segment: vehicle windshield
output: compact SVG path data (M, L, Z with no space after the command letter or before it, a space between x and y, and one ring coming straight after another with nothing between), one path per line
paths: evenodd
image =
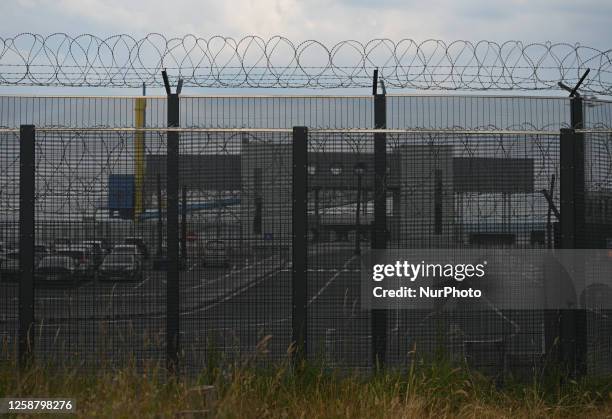
M60 267L69 267L73 265L73 261L69 257L61 256L54 256L52 257L47 257L43 258L39 264L39 268Z
M126 254L113 254L109 256L104 260L104 264L132 264L134 260L133 256Z

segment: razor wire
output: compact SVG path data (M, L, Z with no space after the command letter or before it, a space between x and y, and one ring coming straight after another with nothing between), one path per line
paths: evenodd
M37 127L36 156L36 191L37 213L42 216L69 219L94 216L101 209L105 208L109 192L108 178L114 173L133 173L135 157L133 128L120 129L103 126L86 129L57 126ZM502 131L490 125L467 129L457 126L451 129L387 130L387 142L390 152L398 154L407 143L435 149L445 144L453 147L453 157L487 157L510 159L527 153L534 160L533 173L539 180L532 195L524 197L524 210L542 213L543 203L537 191L547 188L552 176L559 177L558 146L558 133L552 130L537 130L530 124L519 124ZM242 130L221 130L192 127L182 129L181 151L182 155L240 155L240 145L247 135L250 143L261 143L266 138L288 135L289 131L264 130L249 132ZM588 192L607 194L612 188L612 131L599 128L585 134L587 163L585 180ZM6 151L0 165L0 217L6 220L16 219L19 207L19 133L15 130L0 133ZM313 130L309 137L310 152L331 155L338 151L342 151L360 155L371 155L373 130ZM145 156L165 156L167 129L152 129L144 132L146 139ZM501 215L502 207L498 204L477 209L488 219L495 219ZM285 157L283 147L277 146L272 161L281 163ZM239 193L249 193L245 188Z
M134 154L134 128L117 129L102 126L86 129L54 126L50 127L37 127L36 153L37 157L36 170L41 174L37 179L37 200L42 203L39 210L43 212L86 214L102 206L102 202L97 198L106 194L108 176L118 171L133 170ZM433 144L450 139L468 155L476 154L481 143L487 143L489 152L495 148L495 156L508 157L528 147L531 153L538 156L540 161L545 162L555 158L556 151L540 139L558 135L551 131L535 131L532 126L527 125L520 127L514 126L511 131L489 131L494 127L486 126L467 130L457 126L450 130L426 130L414 131L386 130L389 144L398 149L403 137L417 138L425 144ZM181 153L189 155L240 154L239 147L246 135L251 142L260 143L262 136L288 134L288 130L266 130L247 132L240 130L219 130L193 127L183 129L183 135L195 141L182 145ZM0 165L0 212L16 214L18 210L19 133L6 131L0 134L0 138L6 146L6 153ZM330 142L330 138L341 141L355 153L373 152L371 148L372 130L313 130L310 139L311 152L334 152L334 142ZM165 155L167 129L152 129L146 131L146 156ZM59 194L63 197L51 208L43 203Z
M182 37L166 37L155 32L139 38L124 34L101 37L90 34L72 35L57 33L45 36L31 33L24 33L0 38L0 85L71 86L136 88L142 86L163 87L161 71L166 68L172 81L182 78L185 86L228 88L348 88L371 87L373 71L378 67L380 76L387 87L426 90L547 90L558 89L558 81L574 86L588 67L591 71L581 88L584 93L612 95L612 49L602 50L593 47L566 43L525 43L518 41L496 42L485 40L474 42L459 40L449 42L433 39L420 42L412 39L375 39L365 42L346 40L330 45L313 39L297 43L280 35L266 39L256 36L248 36L238 39L221 36L205 38L189 34Z

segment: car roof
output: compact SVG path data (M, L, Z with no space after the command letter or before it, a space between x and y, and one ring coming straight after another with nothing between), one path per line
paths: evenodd
M58 248L60 252L61 251L86 251L89 249L85 246L80 245L71 245L69 246L62 246Z
M127 253L118 253L120 254L114 253L112 253L106 257L105 260L110 257L118 257L116 256L126 257L135 258L135 255Z
M73 258L69 257L70 256L54 255L50 255L52 256L47 256L41 259L42 260L38 263L41 264L45 261L52 260L61 260L65 262L66 261L74 261Z
M122 244L118 245L113 246L113 250L132 250L136 252L139 252L139 250L138 246L129 244Z
M73 259L68 256L62 255L49 255L42 258L41 261L51 259Z

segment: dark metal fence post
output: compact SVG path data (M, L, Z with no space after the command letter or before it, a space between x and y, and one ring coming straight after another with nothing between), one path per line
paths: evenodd
M371 243L372 249L387 249L387 222L386 218L387 208L387 196L386 173L387 166L386 133L374 133L374 223L372 232ZM371 312L372 353L374 365L376 367L384 366L386 354L387 334L387 311L378 309ZM386 129L386 94L374 94L374 117L375 129Z
M582 134L576 133L574 129L562 129L560 137L560 211L561 249L579 249L585 247L584 237L585 219L584 190L584 139ZM561 364L572 374L578 376L586 374L586 314L583 308L563 309L559 311L559 355ZM578 126L582 126L581 119ZM580 270L580 264L576 267ZM577 99L573 97L572 102ZM581 103L577 106L582 107Z
M175 131L169 131L167 137L167 220L166 224L167 232L167 261L168 259L166 288L167 321L166 325L167 329L167 363L169 371L178 372L178 366L180 346L179 337L179 218L179 133ZM167 121L168 127L179 127L179 95L171 92L168 96Z
M185 185L182 186L181 209L181 257L184 261L187 255L186 250L187 252L186 240L187 242L187 193Z
M307 178L308 174L307 167L307 147L308 133L306 127L293 127L293 143L292 154L293 164L292 199L292 326L293 360L297 363L306 359L307 355L307 263L308 241L307 195L308 189Z
M156 253L158 257L162 256L163 229L163 220L162 215L163 211L162 204L162 198L161 196L162 192L161 181L161 177L159 173L157 175L157 207L158 211L157 230L157 249Z
M575 96L570 99L570 114L571 128L576 129L583 129L584 127L583 99L581 96Z
M35 216L35 125L21 125L20 130L20 196L19 219L19 262L20 272L19 295L19 342L18 346L19 356L19 365L21 369L26 368L32 360L33 355L34 337L34 276Z

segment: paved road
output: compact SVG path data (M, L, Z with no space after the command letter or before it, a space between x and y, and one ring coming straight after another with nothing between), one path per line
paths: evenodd
M245 359L277 360L285 357L291 338L291 264L277 255L247 261L229 268L204 267L192 260L180 276L180 336L188 371L198 371L212 358ZM121 364L130 359L164 362L166 273L148 270L143 281L119 283L91 281L76 288L36 288L36 352L39 359L76 360L94 366L104 362ZM368 368L371 364L369 311L360 310L360 293L359 262L350 245L321 245L309 248L308 299L308 340L311 357L321 358L329 365ZM537 355L542 347L541 313L524 311L517 313L448 312L435 314L413 310L389 312L388 337L388 361L395 365L405 365L413 348L426 354L443 344L451 353L462 354L465 340L492 341L503 335L511 339L511 349L525 354L521 359ZM0 286L0 355L14 349L17 323L17 284L2 282ZM495 364L487 353L483 362Z
M251 356L260 342L259 354L264 357L280 358L286 354L291 338L291 265L276 255L250 261L228 268L210 268L191 262L180 277L181 319L181 339L188 365L201 367L212 352L229 358ZM121 362L126 358L162 360L165 335L165 299L166 273L148 270L141 282L107 282L91 281L76 288L38 287L36 291L36 347L39 358L55 358L75 355L81 360L104 360ZM321 246L309 250L308 302L309 310L309 350L331 363L349 360L352 364L367 365L369 360L369 314L359 309L359 263L349 246ZM6 349L14 347L17 324L17 284L2 282L0 286L0 336Z

